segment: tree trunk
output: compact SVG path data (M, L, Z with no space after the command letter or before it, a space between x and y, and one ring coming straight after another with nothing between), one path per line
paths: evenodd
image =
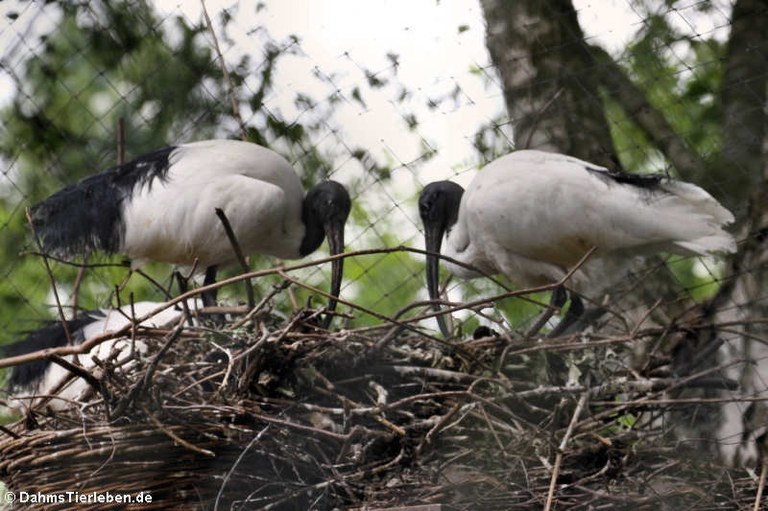
M724 75L721 92L722 114L722 148L718 165L705 175L702 184L736 213L740 220L747 214L746 206L755 187L763 180L763 145L766 135L766 77L768 73L768 4L763 0L738 0L733 8L731 30L726 52ZM757 209L764 209L766 201Z
M500 74L508 113L515 128L514 137L516 149L532 148L568 154L611 168L618 168L618 163L595 78L595 63L586 43L574 9L570 0L481 0L487 25L486 41L492 60Z
M743 240L737 257L733 259L726 278L733 279L733 284L722 288L717 301L722 304L715 313L715 322L736 322L737 326L728 334L720 336L721 347L718 362L727 366L726 374L740 383L741 388L736 397L768 397L768 347L765 340L765 320L768 316L768 188L768 129L765 111L768 86L768 5L762 0L739 0L734 7L732 29L729 40L722 93L723 115L723 145L719 168L711 177L713 186L721 185L727 194L724 198L742 212L743 221L738 239ZM725 405L721 411L718 430L715 434L723 458L735 465L754 465L758 460L756 440L765 430L766 402L750 404L736 401Z

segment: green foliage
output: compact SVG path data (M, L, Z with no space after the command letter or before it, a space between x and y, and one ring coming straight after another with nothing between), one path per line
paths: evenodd
M624 57L619 61L635 84L639 86L653 106L660 111L678 134L706 161L713 162L720 149L719 103L713 92L719 89L723 71L724 44L715 39L692 38L679 32L669 22L668 16L647 10L642 32L627 48ZM648 158L643 158L643 153L654 155L646 139L633 124L630 116L614 103L608 102L608 116L618 153L627 169L634 171L647 171Z
M690 37L671 26L666 12L656 12L657 4L638 1L636 6L644 16L643 28L636 39L628 46L619 62L636 85L640 87L654 108L661 112L672 127L703 160L708 165L716 164L721 146L719 99L713 92L719 90L723 72L724 44L714 38ZM634 123L631 113L624 110L620 104L603 95L606 112L617 153L625 169L631 172L666 172L670 170L662 155L651 144L640 128ZM719 287L708 274L695 272L697 261L691 258L675 258L669 264L670 269L684 288L696 299L704 299L713 295Z
M364 308L389 317L393 317L412 302L419 292L424 289L423 260L405 252L396 252L348 259L345 269L345 279L353 288L354 302ZM354 312L356 317L351 326L362 326L380 324L381 320L363 312ZM400 243L392 233L384 233L382 237L386 246L396 246ZM403 317L413 317L412 312Z

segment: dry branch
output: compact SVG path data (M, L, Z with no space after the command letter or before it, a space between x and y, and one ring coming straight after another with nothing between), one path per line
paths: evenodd
M670 431L659 427L661 414L724 400L679 393L723 370L724 366L707 368L684 376L638 371L619 364L599 364L606 350L629 350L635 343L680 331L681 325L632 330L626 335L586 334L543 341L527 339L521 331L451 343L423 333L421 307L406 308L393 318L381 316L377 325L333 332L320 328L311 319L321 311L298 310L285 321L269 315L273 301L283 300L288 285L305 285L290 275L295 266L245 274L215 285L226 285L263 275L284 277L253 310L232 309L242 315L229 324L190 326L183 320L169 329L146 329L130 326L116 335L130 335L150 345L150 353L117 371L107 363L98 368L106 392L69 411L50 414L41 409L0 430L0 476L11 488L52 493L79 483L83 491L151 491L159 509L167 509L169 501L183 509L229 509L237 504L249 509L387 509L426 506L462 510L569 508L583 505L646 509L659 507L751 509L756 501L756 484L742 473L713 468L683 446L670 449ZM537 380L531 367L542 354L574 360L586 376L570 386ZM506 293L462 306L468 308L525 291ZM81 352L105 340L97 337L85 342ZM34 355L48 357L67 354L54 349ZM373 313L350 302L353 314ZM174 299L173 304L205 290L199 289ZM684 325L689 333L706 326ZM325 264L330 258L296 266ZM74 474L93 474L75 482ZM708 491L690 490L697 484Z

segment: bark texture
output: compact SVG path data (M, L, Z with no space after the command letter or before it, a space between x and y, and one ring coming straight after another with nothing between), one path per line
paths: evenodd
M531 148L568 154L612 168L618 168L618 159L615 153L598 88L595 69L596 63L586 43L574 9L570 0L481 0L487 25L486 41L492 59L501 77L508 113L515 127L514 137L516 149Z
M710 190L743 218L745 207L756 187L765 187L763 147L766 136L766 78L768 74L768 3L764 0L738 0L733 8L731 30L724 65L724 75L721 93L722 115L722 148L718 165L705 175L702 184Z

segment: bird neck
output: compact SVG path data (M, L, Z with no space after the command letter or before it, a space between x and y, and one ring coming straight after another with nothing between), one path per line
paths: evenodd
M305 232L299 250L300 257L303 257L317 250L324 240L325 234L324 227L319 214L314 208L310 207L305 199L302 208L302 221L305 227Z

